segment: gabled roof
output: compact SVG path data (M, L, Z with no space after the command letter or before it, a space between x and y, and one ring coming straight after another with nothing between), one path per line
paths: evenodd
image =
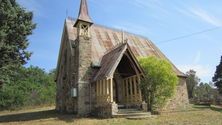
M92 62L94 66L100 66L102 58L105 54L116 46L121 43L122 39L122 31L115 29L109 28L102 26L94 24L91 27L91 32L92 52ZM153 43L153 42L146 38L145 37L126 32L124 37L128 39L128 44L130 47L132 51L133 55L135 55L135 57L141 57L154 56L158 58L167 60L171 63L175 72L178 76L186 77L185 76L185 74L178 70L173 63L170 62L170 61ZM70 18L69 17L66 21L66 25L69 39L74 41L77 37L77 29L73 26L76 21Z
M73 25L76 26L78 21L82 21L87 22L91 24L93 24L93 23L89 15L88 9L87 0L81 0L79 13L78 18L75 24Z
M93 80L94 81L101 80L105 79L112 78L114 73L124 54L128 52L128 55L130 55L132 60L132 64L133 62L139 72L139 74L143 73L143 71L139 64L138 64L136 59L133 54L132 52L131 54L130 46L127 45L127 43L122 43L118 45L113 49L111 50L106 54L104 55L101 61L100 68Z

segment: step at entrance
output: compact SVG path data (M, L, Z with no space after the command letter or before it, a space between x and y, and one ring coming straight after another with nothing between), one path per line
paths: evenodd
M151 113L149 112L143 112L142 110L134 109L119 109L117 114L112 116L115 118L124 118L122 117L129 119L139 119L150 118L151 117Z

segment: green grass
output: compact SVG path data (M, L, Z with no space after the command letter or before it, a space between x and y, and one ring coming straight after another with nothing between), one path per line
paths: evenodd
M75 118L75 116L71 115L64 115L58 114L54 111L54 107L48 107L31 109L11 112L9 111L0 112L0 124L3 125L17 124L20 125L20 124L25 125L51 125L49 124L56 125L110 125L222 125L222 108L217 106L197 106L195 105L187 111L175 112L166 112L162 114L148 119L140 120L128 120L123 118L107 119L85 118Z

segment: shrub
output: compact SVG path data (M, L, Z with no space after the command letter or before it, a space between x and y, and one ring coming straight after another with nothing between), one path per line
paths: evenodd
M140 64L144 70L145 74L144 78L142 79L141 88L144 98L148 105L148 109L152 111L154 111L163 108L169 98L170 98L174 95L178 81L178 78L173 69L171 65L168 61L164 60L158 59L155 57L149 57L145 58L140 58L139 60Z

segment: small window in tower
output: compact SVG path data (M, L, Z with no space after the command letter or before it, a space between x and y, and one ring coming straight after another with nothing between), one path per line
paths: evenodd
M80 35L88 36L88 32L89 28L88 26L83 24L82 26L81 24L82 34Z

